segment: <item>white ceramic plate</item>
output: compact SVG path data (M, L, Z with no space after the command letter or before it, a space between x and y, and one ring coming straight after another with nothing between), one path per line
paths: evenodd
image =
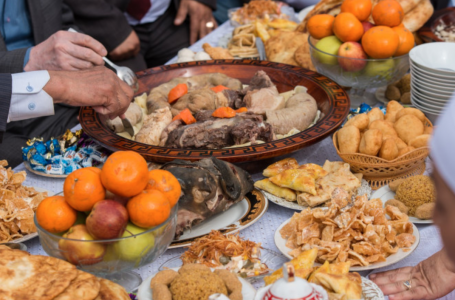
M276 196L263 190L261 190L262 192L268 200L280 206L291 209L299 211L301 211L307 208L309 207L300 205L296 202L292 202ZM357 194L360 195L367 194L368 198L369 200L371 195L372 190L367 181L363 179L362 180L362 184ZM319 205L313 208L318 208L327 209L327 207Z
M310 5L312 6L309 6L301 10L298 14L298 18L300 22L302 22L310 11L314 9L315 5Z
M411 92L415 92L419 97L426 100L430 103L443 106L449 102L453 95L447 96L441 94L433 93L426 91L420 87L419 87L415 85L412 86L411 87Z
M27 241L32 239L38 236L38 233L36 232L24 236L20 238L9 241L9 243L19 243ZM47 192L48 194L48 196L50 196L54 195L54 193L45 189L37 187L34 187L34 189L38 192Z
M414 76L410 78L412 79L410 80L415 81L414 84L416 84L420 87L428 89L434 92L443 92L447 94L452 94L455 90L455 85L450 85L450 84L446 86L437 82L433 81L434 82L426 81L425 81L415 76Z
M447 80L454 80L455 78L455 73L452 74L454 75L444 75L437 72L431 71L428 70L430 69L424 68L418 64L411 62L412 66L418 73L422 73L428 76L432 76L433 77L442 79Z
M268 201L260 190L254 189L252 193L247 194L244 199L231 207L226 211L206 220L202 223L195 226L190 230L186 230L178 240L174 240L169 247L170 249L183 247L191 244L195 239L208 234L212 230L220 230L223 234L228 233L235 233L248 227L260 219L267 210L268 206Z
M150 283L152 279L156 274L155 272L155 274L143 281L141 285L139 286L137 294L138 300L153 300L152 295L152 291L150 287ZM255 288L247 281L244 279L239 277L239 280L242 284L242 295L244 300L254 299L256 292ZM176 268L173 270L178 271L179 268Z
M411 95L411 101L414 106L419 109L425 113L428 113L426 112L433 114L438 115L442 113L441 109L437 110L429 108L426 106L422 105L420 101L415 95Z
M411 78L411 87L416 89L420 92L427 96L432 97L437 95L439 97L451 97L455 89L451 91L447 90L447 91L442 89L442 88L431 87L431 86L419 83L415 78ZM448 101L443 101L446 102Z
M394 192L390 189L388 185L386 185L379 189L374 192L372 196L372 199L380 198L384 205L386 203L385 202L391 199L395 199L395 192ZM409 221L415 224L431 224L434 222L431 220L422 220L415 217L409 216Z
M455 75L455 56L452 54L455 53L455 43L427 43L415 47L410 51L409 55L411 62L417 63L424 68L439 74L451 76Z
M405 249L409 249L409 251L405 252L401 249L398 250L398 252L387 257L385 262L375 263L371 264L367 266L358 267L358 266L350 268L350 271L355 271L357 272L371 270L382 268L396 263L402 260L411 254L417 247L420 241L420 235L417 227L413 223L413 234L416 238L415 243L410 247ZM286 247L286 240L281 237L280 230L292 219L288 219L279 226L275 232L274 239L275 243L277 247L284 255L290 259L294 258L287 253L293 249ZM315 263L315 265L320 265L319 263Z
M363 293L361 300L381 300L385 299L383 293L380 289L375 283L368 279L364 277L361 277L362 281L362 295ZM270 289L271 285L265 287L263 287L258 290L256 294L255 300L263 300L263 298L266 292Z
M448 88L455 86L454 80L450 80L446 79L436 78L431 75L423 74L425 73L420 72L411 66L411 75L414 76L415 76L420 79L427 82L432 82L438 85L440 84L445 87L450 87Z

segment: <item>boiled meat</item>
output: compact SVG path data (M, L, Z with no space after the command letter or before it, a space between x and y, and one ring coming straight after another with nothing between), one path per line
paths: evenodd
M245 88L243 89L243 93L245 94L249 91L258 90L264 88L274 87L275 86L268 75L262 70L260 70L254 75L250 81L249 85Z
M260 114L265 115L267 111L278 110L284 108L286 103L284 97L279 94L275 86L272 87L264 88L258 90L248 91L244 98L244 102L249 111L256 114Z
M266 119L269 124L271 124L274 130L275 134L286 134L294 128L300 131L307 129L315 119L318 111L316 100L311 95L301 92L303 93L298 93L289 98L284 109L276 110L271 110L266 112Z
M163 130L160 137L160 141L159 146L164 147L168 138L170 132L171 132L177 128L184 125L184 122L181 120L174 120Z
M209 113L199 112L195 117L206 120L199 122L187 126L179 127L170 133L166 143L166 147L175 148L198 149L198 148L219 149L228 146L243 144L249 142L254 142L257 140L268 142L273 140L275 136L272 127L264 121L261 115L257 115L250 113L242 113L233 118L227 119L221 119L209 117Z
M135 140L139 142L147 144L156 146L160 144L160 138L163 131L172 121L172 115L170 110L167 106L163 108L159 109L152 113L146 116L142 127L136 135Z
M202 222L208 218L227 210L234 204L242 200L248 192L253 191L253 182L250 175L242 169L231 164L212 157L193 163L181 160L175 160L162 166L162 169L169 171L177 178L182 188L182 194L179 200L178 205L176 236L177 240L185 229L189 229L193 226Z

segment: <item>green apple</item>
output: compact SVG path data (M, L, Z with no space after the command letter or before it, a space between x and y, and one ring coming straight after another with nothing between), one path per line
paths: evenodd
M133 225L135 224L128 223L124 232L122 238L140 234L139 236L123 239L116 243L112 245L116 253L118 258L122 260L132 261L136 261L136 264L138 264L143 256L155 245L155 237L153 232L142 234L143 232L149 230Z
M391 79L391 77L393 73L395 64L393 59L386 59L388 60L369 61L363 71L365 75L372 77L380 76L386 79Z
M320 51L314 50L313 54L321 63L325 64L334 65L338 64L337 56L340 47L343 43L335 36L329 36L322 39L316 43L315 48ZM322 51L326 53L319 52L321 51Z

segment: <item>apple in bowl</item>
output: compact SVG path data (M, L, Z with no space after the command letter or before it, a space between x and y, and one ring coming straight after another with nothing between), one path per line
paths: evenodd
M356 72L362 70L366 66L367 62L367 56L362 47L360 43L354 42L344 42L340 47L338 51L338 62L341 67L346 71L351 72Z

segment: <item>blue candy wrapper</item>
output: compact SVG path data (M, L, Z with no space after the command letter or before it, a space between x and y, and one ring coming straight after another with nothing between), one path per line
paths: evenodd
M48 164L50 162L41 155L37 153L35 154L33 154L29 161L31 165L39 165L44 166Z
M54 156L50 159L53 165L54 164L58 164L62 163L63 157L61 155L57 155L55 156Z
M64 172L65 174L69 174L76 170L81 168L82 167L75 163L73 163L69 165L64 167Z
M47 149L46 145L42 142L35 142L33 146L34 146L37 152L38 153L42 155L46 154L48 152Z
M107 155L97 150L95 150L91 155L90 153L90 158L98 162L103 163L106 161L107 157Z
M87 157L83 159L80 163L80 164L83 168L87 167L91 167L92 165L93 159L91 157Z
M65 158L71 160L73 160L76 154L77 153L73 150L70 150L66 152L63 156Z
M29 152L33 149L34 149L34 148L33 144L32 146L22 147L22 157L24 161L28 161L28 157L27 156Z
M75 155L73 159L73 162L78 163L82 161L86 156L84 152L81 150L79 151L75 154Z
M43 171L47 174L56 175L63 175L64 173L64 166L61 164L49 164L45 167L45 171Z
M39 165L31 165L31 168L36 171L43 172L45 172L46 168L45 166Z

